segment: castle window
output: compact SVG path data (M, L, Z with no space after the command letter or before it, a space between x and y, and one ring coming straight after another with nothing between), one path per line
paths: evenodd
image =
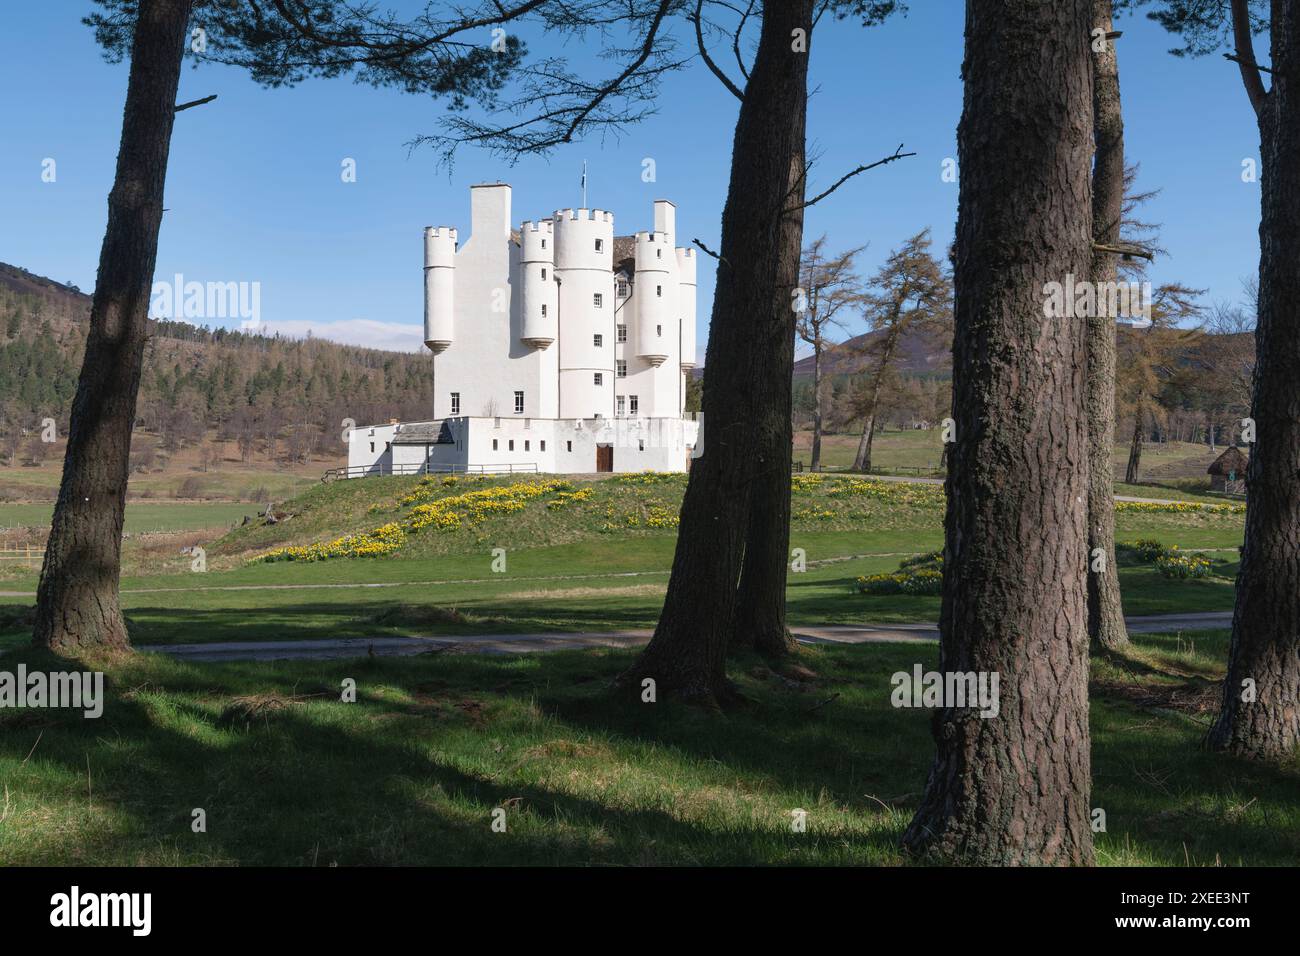
M509 440L508 443L508 450L513 452L514 448L514 440Z
M603 385L603 374L600 372L596 372L593 379L594 385L599 387Z
M657 249L657 258L662 259L662 249Z
M492 450L497 452L498 448L498 439L493 438L492 443Z
M540 451L545 452L546 448L546 443L544 439L539 442L540 446Z
M547 277L547 271L544 266L541 270L541 278L544 282Z
M639 404L638 396L632 394L629 398L629 407L631 416L635 417L638 414Z
M639 439L639 451L645 451L645 444L644 439Z
M627 298L630 293L630 284L625 280L621 279L617 281L616 288L616 293L619 298Z
M570 440L566 441L567 452L572 452L572 442L573 441Z
M656 294L658 297L662 297L662 286L657 284L656 289Z
M623 324L619 324L617 327L617 341L624 344L627 340L627 325Z
M593 346L599 348L603 346L603 334L594 334L593 337Z
M520 414L521 416L524 412L524 391L515 391L514 394L515 414Z
M603 251L603 240L598 237L595 241L595 251L599 253Z
M626 378L627 374L627 364L626 360L616 360L616 377L621 378Z
M657 325L656 328L658 337L662 337L662 325Z
M375 444L374 442L370 442L370 452L374 454L375 448Z
M600 293L593 293L593 304L595 308L603 308L603 295Z
M525 440L524 446L524 450L526 451L530 451L530 442L529 440Z
M460 392L452 392L450 396L450 405L451 415L456 416L460 414Z
M547 305L542 303L541 308L541 315L546 318L547 315Z
M623 417L625 413L625 400L624 396L617 396L616 401L616 417Z
M545 238L541 238L541 248L545 249L546 248L546 244L547 242Z

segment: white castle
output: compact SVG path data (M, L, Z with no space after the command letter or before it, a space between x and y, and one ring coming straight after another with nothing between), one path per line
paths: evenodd
M432 421L368 426L349 431L349 475L451 471L633 472L686 470L698 436L698 424L685 413L686 373L696 365L696 251L675 246L675 206L667 200L654 201L654 230L615 237L612 213L597 209L567 209L511 229L511 186L497 183L471 187L471 235L461 247L455 227L427 227L424 232L424 338L433 355L435 396Z

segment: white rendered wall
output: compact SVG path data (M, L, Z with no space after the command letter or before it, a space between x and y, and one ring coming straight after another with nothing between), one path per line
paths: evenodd
M554 214L555 266L559 287L559 418L613 417L615 386L615 286L612 268L613 242L613 215L603 210L565 209ZM595 308L594 298L598 293L602 298L602 307ZM596 335L601 335L601 346L594 345ZM595 374L601 375L601 385L595 385Z
M364 426L351 429L348 433L348 469L357 469L364 468L387 471L391 460L388 447L397 429L397 425L385 425L381 426Z
M517 417L552 417L558 412L556 401L557 373L554 347L543 350L524 344L519 296L514 294L519 282L519 249L510 239L511 191L508 185L496 184L471 187L472 226L470 236L455 256L455 335L452 345L434 357L434 419L452 418L451 393L460 393L460 416L498 415L515 417L514 391L524 391L524 412Z
M349 465L354 468L371 468L375 474L417 470L427 459L431 470L507 470L512 466L524 472L584 474L597 471L597 445L611 445L614 472L685 471L698 434L698 423L678 419L592 420L489 418L464 416L446 421L454 441L429 445L390 445L397 426L360 427L349 432Z

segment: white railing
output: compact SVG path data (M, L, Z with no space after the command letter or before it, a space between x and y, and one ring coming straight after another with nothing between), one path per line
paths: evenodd
M497 474L538 473L537 463L495 465L481 464L432 464L425 462L418 464L404 464L378 463L371 465L342 467L327 470L322 477L323 482L341 479L388 476L405 476L435 474Z

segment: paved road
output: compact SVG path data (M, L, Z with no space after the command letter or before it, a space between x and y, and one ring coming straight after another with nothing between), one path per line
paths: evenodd
M612 632L593 632L467 635L418 638L388 637L281 641L207 643L143 646L138 649L164 653L181 660L202 661L341 659L369 656L406 656L447 651L466 653L512 654L597 647L631 648L645 644L652 635L650 629ZM938 639L937 625L919 623L915 624L798 626L791 629L802 643L862 644L867 643L932 643ZM1147 633L1224 629L1231 626L1231 611L1129 617L1126 622L1131 633Z

